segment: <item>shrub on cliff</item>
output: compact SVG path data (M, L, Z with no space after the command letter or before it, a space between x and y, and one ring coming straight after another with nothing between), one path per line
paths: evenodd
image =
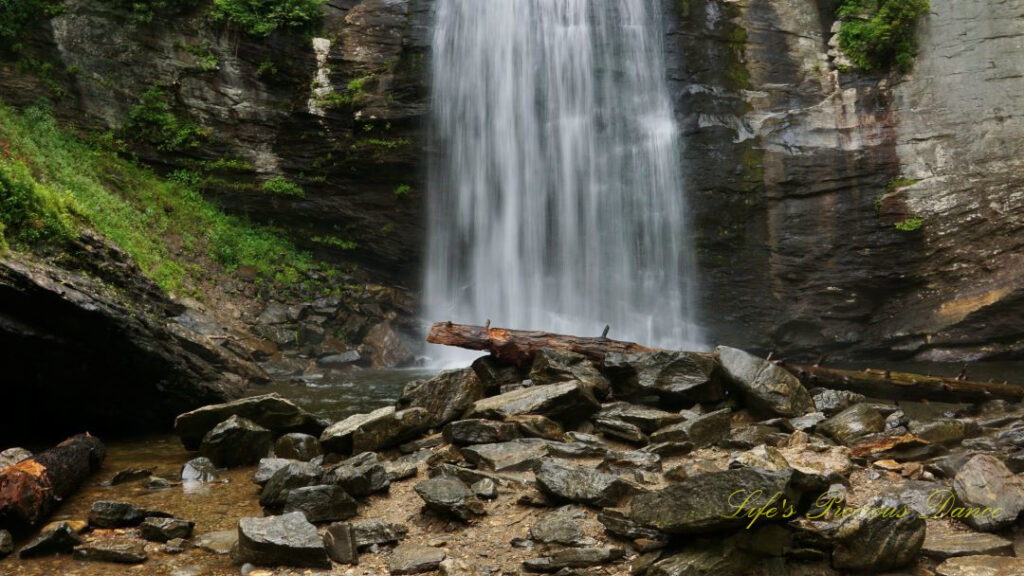
M883 71L894 67L901 72L907 72L912 68L917 46L914 34L917 19L927 13L930 8L929 0L843 0L836 15L843 21L839 34L840 48L857 67L868 72Z
M214 0L213 15L215 19L228 21L254 36L266 36L279 29L292 29L305 27L323 16L322 4L324 0Z

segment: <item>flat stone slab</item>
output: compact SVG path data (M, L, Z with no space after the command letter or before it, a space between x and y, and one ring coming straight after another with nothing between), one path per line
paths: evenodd
M128 564L139 564L144 562L148 559L145 549L145 541L123 538L112 538L90 542L76 547L74 551L74 557L80 560Z
M922 549L922 554L935 558L944 559L953 557L977 555L1002 556L1013 556L1013 542L991 534L952 529L945 520L931 521L927 523L926 537Z
M302 512L294 512L283 515L260 518L243 518L238 521L238 545L234 553L234 559L240 563L250 563L263 566L330 567L331 565L322 539L314 525L308 522Z
M982 555L976 555L951 558L945 561L936 568L938 576L1019 576L1024 573L1024 558Z
M549 454L549 441L533 438L525 438L501 443L472 445L461 450L468 461L480 468L497 472L506 471L519 471L531 469L543 458Z
M389 574L396 575L418 574L435 571L439 568L440 564L446 557L446 553L442 550L437 548L415 544L403 544L395 548L388 562Z
M557 420L582 420L600 409L600 405L587 386L576 380L558 384L542 385L519 389L492 397L476 401L466 413L465 418L478 417L500 419L506 417L527 414L538 414Z

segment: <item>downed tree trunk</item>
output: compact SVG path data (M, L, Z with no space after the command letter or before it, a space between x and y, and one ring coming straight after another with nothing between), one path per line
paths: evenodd
M1015 401L1024 400L1024 387L1005 384L986 383L880 370L846 370L781 363L782 367L795 375L808 387L817 386L855 392L876 398L895 400L927 400L941 402L977 402L997 398ZM546 347L579 353L595 361L602 362L608 353L652 352L657 350L634 343L607 339L602 337L581 337L533 331L521 331L444 322L433 324L427 339L428 342L476 350L486 350L498 359L521 366L529 364L537 351Z
M433 323L427 338L427 342L475 350L484 350L500 360L522 366L528 365L537 351L546 348L575 352L597 361L603 361L606 354L613 353L651 352L656 350L635 343L613 340L602 337L582 337L557 334L539 331L524 331L459 324L448 322Z
M974 403L998 398L1018 402L1024 399L1024 387L1002 383L987 383L917 374L874 369L860 370L838 369L782 363L782 367L796 375L806 387L819 387L846 390L872 397L896 400L925 400L956 403Z
M64 498L74 492L90 473L98 469L105 455L105 447L99 439L88 434L80 434L68 439L54 447L26 460L0 470L0 528L5 528L19 534L41 524Z

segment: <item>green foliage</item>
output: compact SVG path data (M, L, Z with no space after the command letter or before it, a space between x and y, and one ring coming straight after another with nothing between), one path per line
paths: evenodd
M64 95L65 91L63 86L53 77L54 68L52 63L26 56L22 56L17 61L15 65L19 72L33 74L49 91L53 96L58 98Z
M105 0L118 8L128 13L136 20L147 23L151 22L156 14L161 13L179 13L195 6L199 0L148 0L144 1L136 0Z
M198 148L206 138L206 130L192 120L181 120L173 111L164 92L159 87L152 87L141 95L139 104L130 111L127 129L130 137L136 140L149 142L162 151L181 151Z
M34 18L42 17L51 17L61 13L64 9L63 0L0 0L0 40L9 40L17 37L23 26Z
M335 108L356 103L363 95L366 82L375 76L372 74L351 80L347 85L344 93L332 91L322 96L318 99L319 105L323 108L328 109ZM372 131L372 125L366 125L369 126Z
M897 230L905 232L911 232L919 230L923 225L924 222L922 218L918 217L909 217L901 221L895 223L894 226Z
M915 179L905 178L897 178L890 181L886 184L885 191L886 194L891 193L897 190L897 189L913 185L920 180Z
M857 67L867 72L884 71L893 67L902 72L908 72L912 67L917 45L914 35L916 20L930 10L929 0L843 0L837 12L837 17L844 20L839 32L839 43L843 51Z
M262 184L261 189L265 192L276 195L304 198L306 193L303 188L282 176L278 176L266 181Z
M219 64L218 58L211 52L208 42L204 41L201 45L197 46L179 42L175 45L185 52L190 54L196 58L196 64L202 72L206 72L217 71Z
M216 20L226 20L241 28L253 36L266 36L279 29L296 29L305 27L318 20L323 16L322 4L324 0L214 0L212 15Z
M344 239L334 236L316 236L311 238L311 241L315 243L343 250L352 250L356 249L358 245L353 241Z
M395 188L394 193L397 196L401 197L406 196L410 194L412 190L411 186L406 184L402 184Z
M0 194L0 221L6 228L6 236L15 247L32 242L56 241L73 231L76 220L95 229L130 254L144 272L168 292L195 290L200 277L209 270L204 261L228 271L241 267L251 268L264 281L292 284L304 283L317 266L308 254L302 253L273 229L222 212L215 204L205 201L195 189L190 171L176 171L168 181L160 178L150 170L123 159L99 145L82 142L61 131L48 113L35 107L19 114L0 104L0 166L4 192ZM181 246L173 252L168 245Z
M275 63L269 60L261 62L257 70L257 76L265 79L275 77L278 73L278 69Z

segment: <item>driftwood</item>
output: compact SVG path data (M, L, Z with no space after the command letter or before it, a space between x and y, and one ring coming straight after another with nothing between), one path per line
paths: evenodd
M919 400L945 402L975 402L998 398L1015 401L1024 400L1024 387L878 370L844 370L784 363L778 364L794 374L808 387L818 386L855 392L876 398L895 400ZM537 351L544 348L550 348L575 352L600 363L608 353L625 353L648 352L657 350L634 343L612 340L601 337L582 337L531 331L521 331L444 322L433 325L427 338L428 342L471 349L488 351L498 359L521 366L528 365Z
M656 350L634 343L614 340L603 337L582 337L557 334L539 331L523 331L443 322L433 324L427 338L427 342L475 350L488 351L495 357L503 361L521 366L528 365L537 351L545 348L575 352L596 361L603 361L606 354L613 353L625 353L650 352Z
M64 498L74 492L90 473L98 469L105 455L105 447L99 439L88 434L81 434L68 439L54 447L26 460L0 470L0 528L8 529L17 533L22 533L41 524Z

